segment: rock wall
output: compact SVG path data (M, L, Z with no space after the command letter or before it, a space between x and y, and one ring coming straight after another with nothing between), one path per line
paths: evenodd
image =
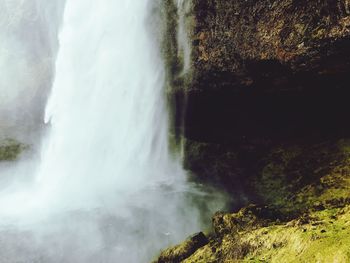
M350 106L348 102L350 81L350 0L314 0L310 1L284 0L273 1L229 0L187 0L176 2L170 0L164 2L168 13L167 46L168 62L171 67L169 73L169 93L174 110L174 130L178 137L184 138L185 166L200 178L224 185L231 189L240 189L252 172L252 166L274 148L281 144L304 141L317 143L332 138L343 138L349 135L350 125L347 121ZM179 7L183 17L182 22L187 30L188 41L191 46L189 69L183 70L184 58L178 43Z
M229 191L233 200L230 213L219 213L213 217L213 232L208 235L208 244L188 256L193 247L188 247L188 242L163 252L158 262L179 262L173 258L187 258L180 262L349 262L350 258L346 246L350 234L347 230L346 221L350 216L349 173L350 125L349 119L350 109L350 0L312 0L308 1L290 0L185 0L178 2L166 0L164 9L168 11L167 34L171 35L165 42L167 62L169 66L168 79L168 92L173 110L174 137L183 142L184 167L192 172L194 179L217 185ZM189 67L184 71L185 59L178 42L179 20L179 9L182 5L182 24L186 29L188 42L190 46Z

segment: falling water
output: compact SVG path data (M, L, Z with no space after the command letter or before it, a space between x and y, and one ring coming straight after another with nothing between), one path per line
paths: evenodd
M167 115L164 103L163 85L164 77L162 64L147 27L149 1L145 0L134 2L127 0L111 1L113 0L95 1L67 1L63 27L60 37L60 49L56 65L56 76L51 96L47 105L45 121L52 124L51 132L42 154L42 165L38 180L40 184L53 186L47 193L54 198L55 191L60 195L63 188L67 194L80 195L63 205L89 205L97 200L107 202L103 193L108 192L107 200L114 191L117 197L122 193L129 193L130 189L137 190L149 184L163 180L171 180L169 169L171 162L169 158L167 140ZM86 202L86 198L90 198L92 202Z
M164 70L157 43L151 33L149 20L152 0L68 0L65 9L62 29L59 35L60 46L56 62L55 78L45 114L45 122L51 127L43 143L40 163L32 182L11 188L1 192L0 206L2 215L0 245L0 254L5 260L0 262L63 262L67 263L110 262L133 263L148 262L163 248L181 240L201 227L200 212L196 205L201 198L209 196L189 184L179 162L169 154L167 113L163 91L164 79ZM214 203L209 200L202 202L210 211L210 205L217 204L215 197Z

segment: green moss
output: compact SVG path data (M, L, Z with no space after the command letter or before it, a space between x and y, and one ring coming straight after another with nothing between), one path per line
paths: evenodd
M350 205L342 209L329 209L312 213L308 217L303 219L296 219L285 224L277 224L252 230L242 231L234 236L228 234L224 236L222 240L216 243L212 243L198 250L190 257L183 262L190 263L213 262L265 262L278 263L282 262L286 263L307 262L343 262L345 263L350 261Z
M222 185L227 188L229 188L236 183L237 173L236 169L240 167L237 164L237 153L233 151L228 147L224 147L220 144L199 142L187 139L185 141L185 146L186 157L184 161L184 165L185 169L196 172L196 179L198 179L205 182L209 182L216 185Z
M307 145L295 145L291 147L278 147L269 154L265 159L259 175L255 178L254 184L256 191L263 203L279 208L286 214L294 213L300 213L314 207L321 207L344 206L350 199L350 145L349 140L340 140Z
M204 246L208 243L208 240L204 233L200 232L190 237L184 242L172 248L170 248L162 252L156 263L165 263L180 262L192 255L195 251Z
M245 257L243 262L252 262L251 259L260 260L268 260L268 262L350 262L350 231L349 227L350 213L349 207L342 209L332 209L310 214L310 222L302 224L296 220L288 223L290 224L269 227L242 234L242 239L250 243L253 250Z
M261 206L248 206L233 214L225 213L217 213L213 219L213 230L215 234L207 245L197 250L191 255L182 261L187 263L222 262L312 262L350 262L350 140L341 140L293 144L289 146L281 145L271 148L264 158L256 166L256 175L251 177L256 194L260 197ZM189 142L188 146L191 157L191 165L200 164L204 159L211 168L211 174L223 172L231 167L220 166L220 161L233 163L237 164L237 156L225 157L224 151L211 145Z
M10 139L8 139L0 144L0 161L12 161L18 158L18 157L21 153L26 147L22 144L14 140Z

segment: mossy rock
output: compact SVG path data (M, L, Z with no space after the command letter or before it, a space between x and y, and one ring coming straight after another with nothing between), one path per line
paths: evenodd
M305 144L279 145L272 148L263 160L259 160L260 169L256 169L257 174L251 178L257 194L260 198L261 204L245 206L236 213L217 212L213 218L213 233L210 237L208 244L198 249L194 253L179 261L165 261L169 262L204 263L218 262L350 262L350 140L341 139L314 143ZM185 243L176 247L175 251L187 244Z
M28 147L23 144L15 140L11 139L8 139L0 143L0 161L13 161L17 159L20 155L20 154Z
M220 238L216 237L212 237L206 245L198 249L190 256L180 261L165 261L169 262L200 263L229 262L273 262L277 263L312 262L319 262L323 263L334 262L341 262L346 263L350 261L350 230L349 226L350 218L350 207L349 205L342 208L328 209L321 211L311 212L288 222L271 222L266 225L262 225L256 224L254 228L250 227L258 220L255 216L252 219L251 224L239 225L239 231L227 231ZM248 211L245 209L236 214L226 215L226 219L232 218L249 219L243 215Z
M209 242L207 237L203 234L205 233L200 232L190 237L184 242L172 248L170 248L162 252L158 260L153 263L179 263L193 254L195 251L204 246Z
M254 181L255 188L263 203L273 206L283 211L287 214L306 211L310 209L317 209L321 207L328 208L336 206L341 207L349 203L350 197L350 156L349 151L350 141L342 139L338 140L326 141L321 143L304 145L295 145L292 147L279 147L266 157L259 176L256 177Z

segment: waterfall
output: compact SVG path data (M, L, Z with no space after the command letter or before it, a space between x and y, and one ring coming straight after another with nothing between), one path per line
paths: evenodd
M63 23L59 38L59 49L55 66L55 77L45 113L45 121L50 128L42 144L41 158L33 181L1 192L0 213L8 220L0 225L1 239L0 255L9 262L63 262L67 263L110 262L133 263L148 262L163 248L176 243L202 227L198 202L201 207L211 211L219 209L216 197L210 196L189 183L179 161L169 155L167 108L165 104L164 83L164 68L157 42L149 29L152 5L152 0L68 0L65 7Z
M50 204L60 209L96 209L111 221L114 239L110 253L112 258L122 258L124 262L137 262L141 259L145 259L161 248L161 241L175 239L188 227L174 226L180 215L178 209L183 209L180 198L184 186L184 174L175 162L169 158L167 116L163 91L164 79L164 70L157 48L151 37L147 22L150 1L144 0L135 1L123 0L95 0L67 1L62 30L60 34L60 48L56 64L56 75L51 96L46 109L46 121L52 123L51 132L43 148L41 165L38 178L42 191L42 199L50 200ZM196 216L181 221L195 229L197 222ZM179 233L171 233L173 229L181 230Z
M189 0L176 0L178 15L177 41L178 43L177 44L179 52L178 56L182 58L183 67L182 70L182 74L184 74L188 73L191 68L191 52L192 52L189 38L187 30L188 30L188 22L186 16L190 11L192 2Z
M161 180L172 180L169 168L172 164L168 153L167 116L163 91L164 77L163 66L147 26L149 1L145 0L132 3L128 0L111 1L84 1L68 1L65 12L63 28L60 34L60 49L56 64L56 75L51 96L47 105L45 121L52 124L51 132L42 152L42 163L38 180L41 185L53 185L48 194L52 196L56 191L60 194L63 188L68 194L82 195L82 204L79 197L63 205L73 205L76 201L78 206L90 204L98 199L104 199L103 192L108 193L107 199L111 199L109 193L118 190L116 197L122 192L138 189ZM181 175L177 174L175 180L182 180ZM86 198L91 198L91 202L86 202ZM84 188L80 187L84 181Z

